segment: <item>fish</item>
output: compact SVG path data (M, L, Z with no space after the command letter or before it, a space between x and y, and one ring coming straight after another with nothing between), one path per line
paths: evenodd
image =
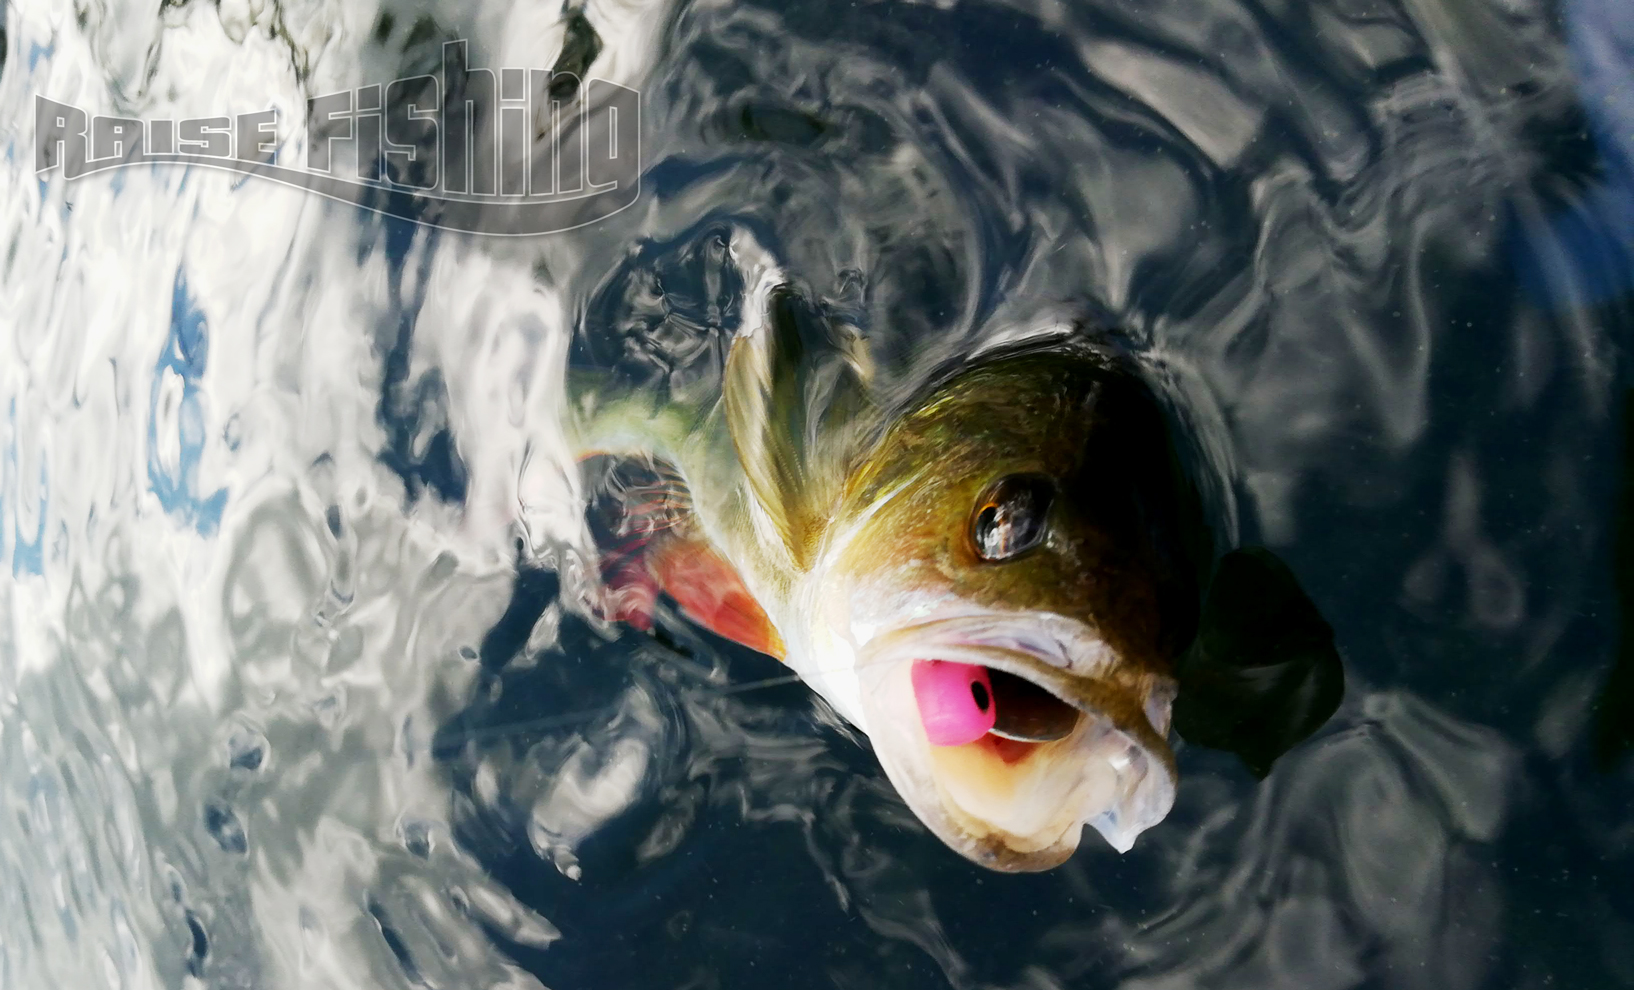
M1328 720L1343 696L1343 669L1330 628L1285 564L1263 547L1219 552L1207 486L1188 465L1185 423L1126 337L1090 317L951 360L916 390L882 386L867 336L823 310L792 280L773 270L747 296L744 325L719 347L718 375L692 375L684 389L651 388L587 359L571 370L566 403L570 444L584 469L608 618L647 629L662 595L699 626L781 660L869 740L885 775L920 822L949 848L983 867L1006 872L1049 870L1073 856L1088 825L1121 853L1171 812L1178 787L1175 741L1234 753L1255 776Z

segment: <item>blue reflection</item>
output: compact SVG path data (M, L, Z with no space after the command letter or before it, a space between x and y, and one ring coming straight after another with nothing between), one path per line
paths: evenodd
M174 283L169 339L154 369L150 393L147 470L150 490L156 495L167 514L191 525L203 536L212 536L217 531L228 494L224 488L202 497L198 493L197 470L205 439L205 420L198 386L208 363L208 322L189 294L185 276L179 269ZM166 467L160 456L159 414L168 375L176 375L181 381L181 394L174 424L179 453L175 465Z

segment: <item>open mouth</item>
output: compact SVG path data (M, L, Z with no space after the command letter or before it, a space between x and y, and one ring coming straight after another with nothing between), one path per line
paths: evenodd
M1072 854L1082 825L1092 825L1115 849L1127 850L1139 833L1166 816L1174 794L1173 757L1165 739L1172 685L1122 662L1092 631L1046 615L986 615L942 619L891 630L874 637L860 667L863 705L882 765L921 819L947 843L983 865L1006 870L1046 869Z

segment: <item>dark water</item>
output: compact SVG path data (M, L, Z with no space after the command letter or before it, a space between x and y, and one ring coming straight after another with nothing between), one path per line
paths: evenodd
M1634 410L1623 356L1634 305L1634 12L1621 0L754 4L268 3L34 3L6 6L0 206L0 669L0 986L822 987L1433 988L1634 987L1634 671L1621 612L1634 587ZM1044 875L989 874L940 846L895 797L862 738L768 660L667 615L647 634L586 619L587 547L558 412L568 350L614 356L674 396L703 388L744 313L747 276L727 245L749 241L867 338L886 381L906 388L947 359L1076 304L1107 311L1158 359L1205 427L1205 448L1232 481L1233 542L1274 547L1335 628L1348 679L1340 713L1259 782L1228 755L1182 746L1176 809L1122 857L1091 835L1068 865ZM570 63L643 92L643 193L635 208L574 233L512 242L435 232L253 180L159 167L73 181L31 174L33 94L142 117L239 112L405 74L455 36L471 39L474 65Z

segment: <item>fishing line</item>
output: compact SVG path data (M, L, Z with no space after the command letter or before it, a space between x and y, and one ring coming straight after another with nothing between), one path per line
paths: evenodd
M562 727L585 722L601 716L612 716L623 710L618 704L610 704L595 708L465 730L451 738L445 737L447 743L464 745L470 742L499 738L518 733ZM807 676L789 673L720 687L698 687L682 689L677 694L690 697L727 697L764 689L805 682ZM821 676L849 669L859 670L879 661L875 658L856 663L810 672L810 676ZM663 612L670 612L669 619L685 628L692 625L664 607ZM681 657L662 658L673 666Z
M598 708L493 725L475 729L468 729L436 741L439 749L449 745L460 745L503 737L527 731L562 727L585 721L601 715L615 715L623 709L617 705L605 705Z
M614 716L624 709L615 703L591 709L493 725L466 730L440 741L439 748L448 744L461 745L531 731L562 727L591 720L600 716ZM803 678L796 674L786 674L719 688L692 688L677 692L683 696L698 697L721 697L740 694L756 690L802 682Z

